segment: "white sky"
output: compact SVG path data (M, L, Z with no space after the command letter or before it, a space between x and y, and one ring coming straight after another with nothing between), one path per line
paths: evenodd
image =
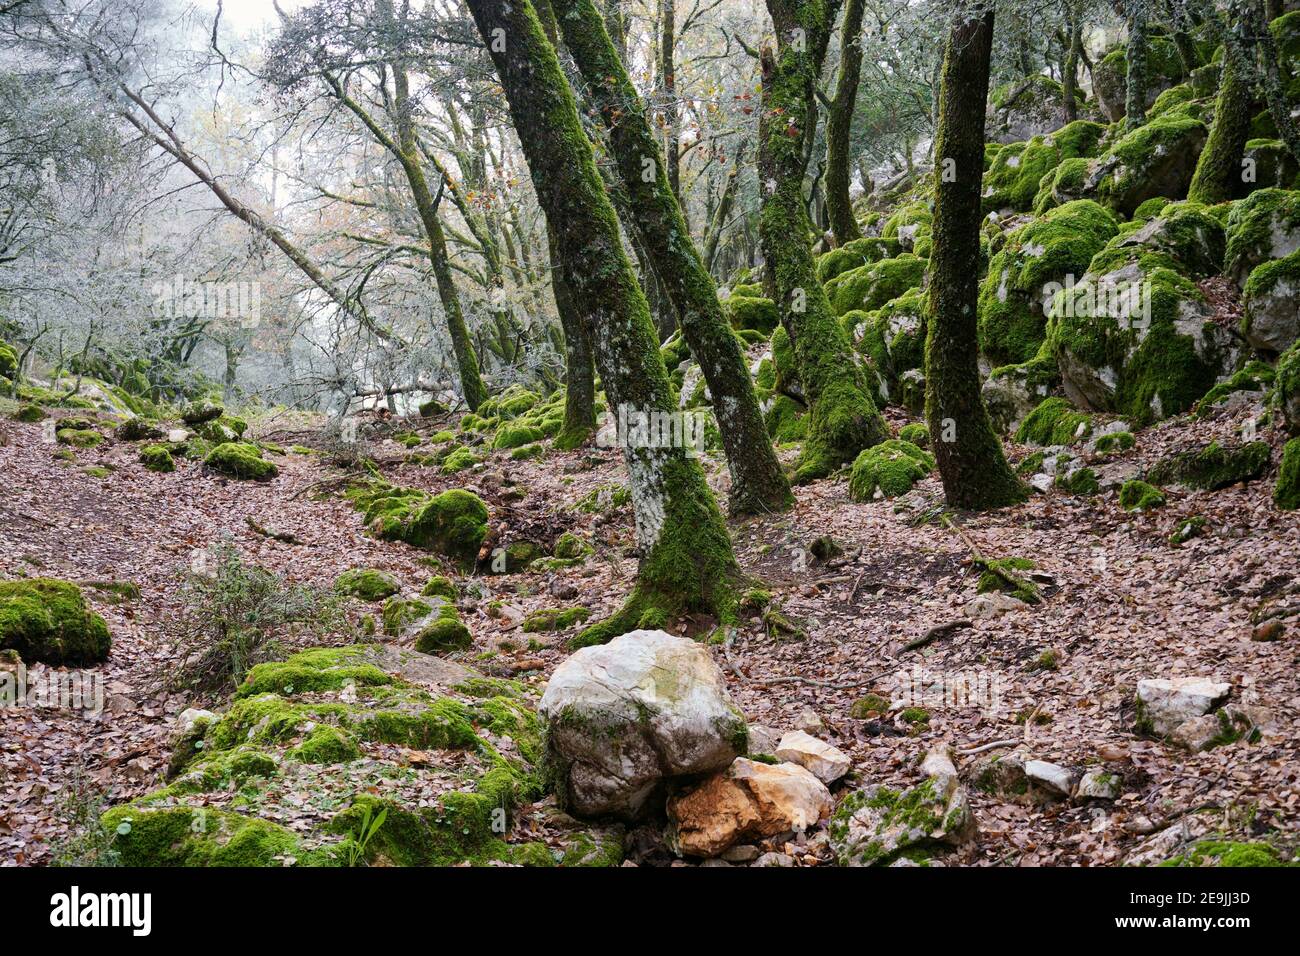
M223 23L228 25L240 33L272 23L278 19L271 0L223 0ZM290 12L304 5L307 0L280 0L280 9ZM212 11L216 10L216 0L202 0L202 4Z

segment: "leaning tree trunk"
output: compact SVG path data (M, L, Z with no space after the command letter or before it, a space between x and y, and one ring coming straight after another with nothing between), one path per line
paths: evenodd
M935 148L937 178L926 349L926 417L948 504L960 508L992 508L1024 500L1028 492L1007 465L1001 444L992 428L981 395L981 383L977 361L977 310L980 264L981 195L984 147L984 125L995 14L991 11L958 15L948 38L939 97L940 115Z
M560 63L530 1L466 0L498 73L540 202L556 238L575 306L589 332L609 405L614 412L653 415L671 421L675 409L667 373L661 360L647 302L622 245L616 213L607 195ZM681 442L659 443L629 432L620 442L630 481L641 561L634 591L622 609L608 620L582 632L579 643L601 642L638 626L663 627L678 613L713 613L726 623L734 620L739 571L724 520L698 464Z
M1126 0L1127 8L1128 37L1126 52L1126 124L1129 130L1143 125L1146 120L1146 99L1148 83L1147 60L1148 47L1147 22L1149 0Z
M853 212L849 194L850 170L850 134L861 73L862 57L861 34L865 0L846 0L841 26L840 49L840 66L834 97L829 106L826 130L827 148L827 161L825 177L825 197L830 227L839 246L862 236Z
M1069 20L1069 34L1068 39L1069 47L1064 65L1062 78L1064 115L1067 123L1074 122L1078 117L1078 105L1076 101L1078 70L1082 48L1083 0L1071 0L1068 10Z
M1248 32L1256 41L1256 51L1261 70L1267 107L1282 140L1296 162L1300 164L1300 125L1291 114L1292 104L1288 103L1280 73L1277 45L1267 20L1268 11L1257 2L1251 2L1246 2L1248 22Z
M683 336L698 361L707 383L732 476L730 507L733 514L753 514L784 510L793 503L789 485L770 442L742 349L718 302L717 288L690 236L646 112L592 0L551 0L566 43L586 83L591 101L599 110L609 131L609 145L629 198L630 222L678 314Z
M1188 200L1213 205L1231 200L1242 175L1242 160L1252 121L1252 69L1238 38L1230 25L1225 35L1225 54L1211 132L1207 143L1200 156L1188 194Z
M760 220L761 243L775 299L793 346L800 377L810 405L809 435L794 478L799 482L820 478L888 437L887 428L869 393L846 332L837 321L816 272L808 237L811 229L802 197L808 139L812 134L814 84L829 37L831 16L826 0L766 0L777 36L777 50L765 46L762 53L762 109L759 134L759 178L763 199Z

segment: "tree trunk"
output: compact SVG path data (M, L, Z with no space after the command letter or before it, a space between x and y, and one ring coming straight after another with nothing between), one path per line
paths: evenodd
M1148 39L1147 32L1148 0L1126 0L1127 8L1128 38L1126 52L1126 125L1130 130L1143 125L1146 120L1147 66Z
M716 286L690 237L685 220L670 184L644 107L609 37L593 0L551 0L567 45L608 128L610 150L618 166L633 214L628 217L678 314L682 332L700 366L708 386L732 476L730 507L734 514L752 514L784 510L792 504L788 483L770 443L742 349L719 305Z
M1252 96L1251 65L1231 27L1225 35L1225 54L1211 132L1207 143L1200 156L1188 194L1188 200L1213 205L1231 200L1242 175L1242 160L1252 121L1251 104Z
M573 294L555 238L548 228L552 289L564 336L566 379L565 412L563 426L552 442L556 447L563 449L577 448L587 443L596 431L594 365L588 333L573 298Z
M555 49L547 40L530 0L466 0L498 72L540 202L556 238L574 304L588 331L612 414L642 414L672 417L674 402L645 299L621 241L616 213L607 195ZM734 622L739 571L725 524L696 459L678 442L658 443L630 433L619 438L630 481L641 560L634 591L623 608L608 620L583 631L578 643L601 642L638 626L663 628L676 615L687 613L715 614L724 622Z
M820 478L888 437L887 427L870 396L847 335L831 311L825 291L817 278L808 236L811 229L803 200L803 181L806 170L806 137L811 136L812 101L819 66L829 39L830 19L824 0L767 0L777 39L777 50L765 45L762 55L762 109L759 134L759 181L763 199L759 227L769 280L784 324L792 342L801 380L810 406L809 435L794 477L798 483Z
M680 178L680 116L676 90L675 52L676 34L675 0L661 0L662 6L660 65L664 96L665 140L664 152L668 163L667 174L672 193L684 210Z
M1275 39L1268 22L1264 20L1266 10L1256 1L1246 3L1249 35L1256 37L1256 51L1263 78L1263 83L1267 107L1282 140L1295 160L1300 164L1300 126L1291 115L1291 106L1287 100L1279 68L1279 58Z
M1071 0L1068 10L1069 18L1069 47L1063 69L1062 80L1065 118L1067 123L1074 122L1078 117L1078 112L1076 99L1078 67L1082 48L1083 16L1083 0Z
M850 135L861 73L862 56L861 37L865 0L846 0L841 26L840 49L840 66L835 94L829 108L826 131L827 145L827 161L825 181L825 197L830 227L839 246L862 236L853 213L849 193L850 171Z
M994 508L1024 500L1028 491L1010 470L983 403L977 359L977 310L980 264L980 232L985 113L989 80L994 16L991 10L983 15L958 16L948 37L940 95L940 117L936 140L936 170L945 171L937 177L926 355L926 418L948 505L960 508Z

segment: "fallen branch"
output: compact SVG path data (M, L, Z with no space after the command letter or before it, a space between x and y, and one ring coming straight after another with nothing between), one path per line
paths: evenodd
M932 627L924 634L904 645L902 652L916 650L926 646L941 637L945 637L958 630L973 627L973 621L966 619L960 619Z
M963 749L955 752L960 756L971 756L996 749L1015 746L1022 742L1018 739L1005 739L991 742L971 748Z
M252 516L246 516L246 523L249 528L259 535L291 545L300 545L306 543L292 533L276 531L265 526L256 521Z

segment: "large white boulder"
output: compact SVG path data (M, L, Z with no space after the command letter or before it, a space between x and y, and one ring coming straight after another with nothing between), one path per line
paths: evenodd
M538 708L546 728L547 760L562 807L578 817L614 816L628 821L643 817L663 798L664 784L669 779L705 775L729 766L747 747L746 719L726 691L723 676L704 645L657 630L626 633L605 645L580 649L555 670Z
M1139 724L1158 735L1168 735L1184 722L1209 713L1225 701L1232 687L1227 683L1214 681L1204 677L1168 678L1145 679L1138 682L1136 696L1139 713Z

